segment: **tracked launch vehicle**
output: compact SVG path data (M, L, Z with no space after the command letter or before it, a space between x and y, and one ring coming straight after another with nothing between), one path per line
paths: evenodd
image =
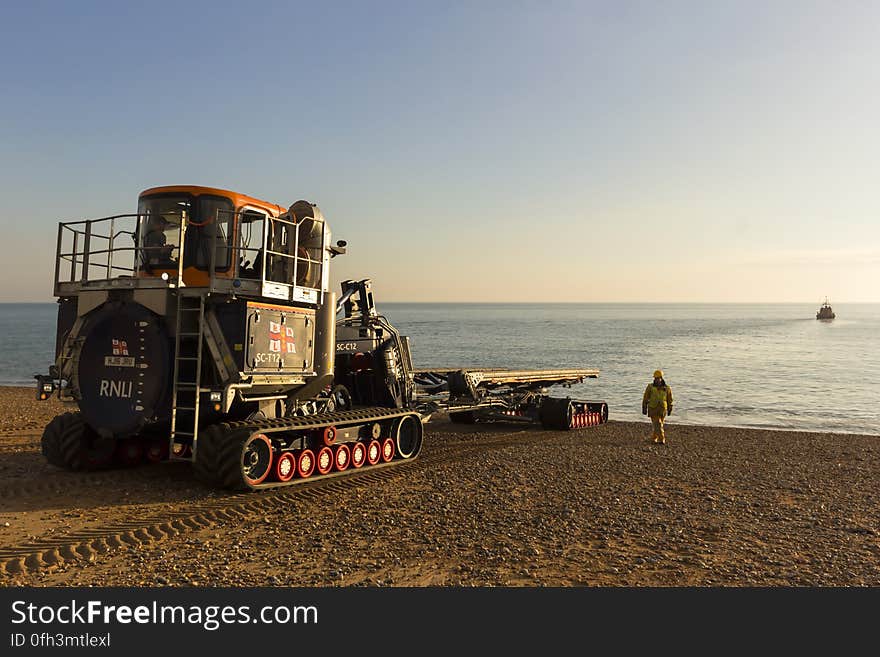
M545 393L550 385L568 385L599 374L594 370L511 371L462 369L414 370L408 341L376 309L369 279L343 282L340 300L329 288L331 259L346 252L345 242L332 243L331 232L317 205L300 200L288 208L225 190L193 185L150 188L140 194L137 213L59 224L54 289L59 301L55 362L47 375L37 375L37 395L44 400L54 393L78 409L55 418L43 431L42 450L49 463L72 470L86 470L170 459L191 460L198 478L220 487L245 490L272 487L361 468L389 466L419 456L425 423L436 410L446 410L453 421L509 420L538 422L547 427L566 429L606 422L607 405L551 398Z

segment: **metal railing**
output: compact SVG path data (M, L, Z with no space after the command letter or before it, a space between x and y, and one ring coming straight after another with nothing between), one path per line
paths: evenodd
M247 228L243 220L247 211L218 211L213 219L194 223L183 213L168 214L166 222L175 235L171 241L156 245L146 245L142 233L156 216L151 214L124 214L94 219L60 223L58 228L54 284L57 297L83 288L100 289L107 287L154 287L158 285L186 285L186 271L193 267L207 274L207 285L213 290L225 291L293 299L295 288L322 289L326 250L323 220L310 218L296 221L251 212ZM196 266L197 256L192 250L204 249L207 243L206 266ZM250 238L258 228L258 244L241 243L245 229ZM187 232L194 229L200 231L197 238L187 238ZM304 227L309 227L309 239L300 240ZM165 280L157 272L172 272Z
M122 253L130 253L136 256L138 249L136 239L139 215L116 215L99 219L60 223L58 228L55 273L55 284L65 283L85 283L96 280L108 280L116 277L115 272L122 272L131 277L137 276L139 258L133 257L132 265L121 265L118 255ZM118 241L123 234L130 235L131 246L119 246ZM106 224L107 234L99 232Z

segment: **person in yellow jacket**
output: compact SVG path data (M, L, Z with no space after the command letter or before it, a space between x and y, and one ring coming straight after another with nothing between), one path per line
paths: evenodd
M653 374L653 382L648 385L643 395L642 408L642 413L651 417L653 431L652 436L654 444L666 444L664 426L665 418L672 413L673 405L673 397L671 389L666 383L661 370L656 370Z

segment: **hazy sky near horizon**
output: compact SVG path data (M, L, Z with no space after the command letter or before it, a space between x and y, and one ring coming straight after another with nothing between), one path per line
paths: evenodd
M0 28L0 192L4 201L0 247L0 301L50 300L57 221L134 211L139 191L161 184L199 184L226 188L287 205L302 197L319 204L338 238L349 241L349 255L334 259L334 279L372 277L379 301L822 301L880 301L880 38L880 2L570 2L130 3L85 1L6 3Z

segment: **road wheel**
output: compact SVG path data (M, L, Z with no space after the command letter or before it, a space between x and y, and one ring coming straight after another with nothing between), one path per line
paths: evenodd
M383 441L382 446L382 452L381 457L383 462L388 462L392 461L395 455L395 444L393 439L388 438Z
M133 467L142 463L145 455L144 443L135 437L118 441L115 456L116 461L124 467Z
M265 480L272 470L273 460L273 447L268 437L264 434L253 434L247 428L225 432L221 435L220 448L217 452L217 479L223 487L236 490L253 489ZM201 437L198 452L201 452Z
M283 452L277 458L275 464L274 472L276 479L280 482L286 482L291 480L297 473L296 461L294 455L290 452Z
M356 442L351 449L351 464L353 468L359 468L363 466L366 461L366 448L364 442Z
M315 470L316 462L316 458L314 452L308 448L297 452L297 473L300 478L309 478Z
M249 486L255 486L263 482L271 471L273 449L270 440L263 434L256 434L249 437L244 444L241 451L241 469L243 481Z
M153 438L148 443L146 451L146 459L151 463L158 463L168 459L169 453L169 442L167 439L157 438Z
M367 450L367 462L371 465L376 465L381 460L382 448L381 443L377 440L373 440L368 443Z
M420 419L412 415L408 415L398 419L395 423L392 430L392 436L394 440L396 452L401 458L408 459L417 456L421 448L423 433L423 427Z
M331 448L324 446L318 452L316 458L316 468L318 473L322 475L328 474L332 470L334 463L334 456L333 451Z
M171 450L171 454L177 459L183 459L188 457L192 454L191 446L183 443L174 442Z
M345 471L349 466L351 462L351 452L347 444L341 444L336 447L334 456L335 468L338 471Z
M321 444L327 447L331 447L335 442L337 434L335 426L329 426L324 428L321 432Z

